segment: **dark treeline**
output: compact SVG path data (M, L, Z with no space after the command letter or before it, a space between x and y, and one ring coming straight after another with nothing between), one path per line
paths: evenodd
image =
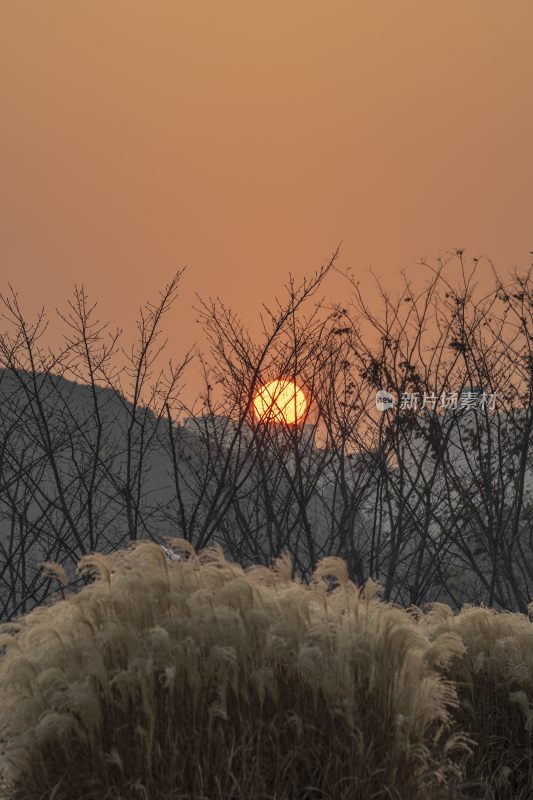
M197 311L209 344L207 353L189 353L160 370L168 345L163 336L164 321L177 298L181 273L139 314L137 343L123 350L121 334L102 322L83 288L78 288L60 317L65 333L63 346L51 351L46 345L46 316L28 320L14 291L1 296L0 371L0 616L6 621L63 589L40 565L51 560L63 566L73 587L84 581L74 571L79 558L93 551L109 552L139 538L184 537L198 550L220 542L227 557L243 564L268 564L285 550L291 554L294 573L307 578L323 555L341 556L348 564L351 579L360 584L370 576L382 585L385 598L405 605L442 600L457 606L470 602L525 611L533 593L533 476L531 453L533 358L531 349L533 297L531 273L500 276L488 261L466 259L462 251L422 268L427 280L418 290L405 277L402 289L394 298L377 282L381 302L373 306L348 272L346 302L332 306L319 295L338 255L300 286L289 280L284 297L272 308L263 307L261 335L253 339L235 314L219 300L201 302ZM299 426L261 425L250 412L258 386L278 376L295 380L311 400ZM192 359L201 366L205 386L195 411L185 406L181 390ZM397 401L386 413L376 409L377 390L387 389ZM478 279L490 272L491 290L481 293ZM447 277L452 266L460 277L452 283Z

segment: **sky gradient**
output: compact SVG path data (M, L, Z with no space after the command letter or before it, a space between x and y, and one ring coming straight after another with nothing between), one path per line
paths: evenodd
M83 282L106 316L132 333L137 307L160 288L178 267L187 266L180 304L170 320L172 345L179 356L198 336L191 307L195 294L221 296L254 327L261 300L269 302L280 292L290 270L299 280L324 262L342 239L340 263L363 277L370 265L393 289L402 266L415 275L417 261L463 246L470 255L487 254L502 268L528 265L533 247L533 3L529 0L401 0L313 0L285 2L146 0L6 0L0 4L0 225L1 291L11 280L28 309L63 304L74 284ZM345 290L336 276L327 284L333 297Z

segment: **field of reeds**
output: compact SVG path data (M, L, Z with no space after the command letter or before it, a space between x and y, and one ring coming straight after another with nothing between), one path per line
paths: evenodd
M22 800L130 800L357 800L524 799L533 797L532 754L533 700L533 624L523 615L467 606L457 615L444 605L403 610L379 600L379 587L370 581L361 589L349 582L344 561L331 557L320 562L309 585L292 579L289 556L280 557L272 567L243 568L226 561L217 547L197 553L182 539L169 541L188 557L170 563L159 546L146 542L109 556L90 555L78 567L96 578L76 594L37 609L0 629L0 797ZM59 581L63 579L61 568L50 564Z

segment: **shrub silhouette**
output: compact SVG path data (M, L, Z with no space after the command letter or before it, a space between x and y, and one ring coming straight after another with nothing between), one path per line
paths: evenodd
M96 571L97 579L73 596L39 608L2 629L0 641L0 734L5 792L15 788L19 799L50 798L57 800L129 798L243 800L302 798L396 798L412 800L455 797L461 753L466 754L469 744L451 723L459 714L457 694L445 671L465 661L465 625L420 618L379 600L379 587L370 581L360 590L348 580L345 562L332 557L321 560L309 585L291 579L291 563L286 553L270 568L256 566L245 569L226 561L218 547L197 553L182 539L170 543L187 551L187 558L169 563L160 547L146 541L108 556L92 555L81 560L80 571Z

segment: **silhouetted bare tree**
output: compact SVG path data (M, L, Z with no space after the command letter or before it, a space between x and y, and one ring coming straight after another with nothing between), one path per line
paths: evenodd
M57 590L57 581L38 565L54 560L66 570L66 592L80 580L73 572L80 556L95 550L110 551L140 537L184 536L198 549L219 542L228 556L243 564L268 562L285 550L304 580L324 554L344 557L352 578L361 583L371 576L382 584L387 598L407 605L442 599L457 605L469 601L525 610L533 590L532 337L533 286L531 272L513 274L504 282L490 262L475 259L468 264L462 251L423 267L427 280L420 289L403 275L403 287L393 296L378 280L379 308L350 272L345 273L348 290L343 305L327 303L322 293L339 251L325 265L299 286L290 278L283 298L261 312L262 331L254 338L222 300L200 300L197 312L208 341L208 353L196 355L204 377L204 392L194 407L185 406L179 389L192 353L162 370L159 366L169 346L162 333L164 321L176 300L181 271L166 286L155 303L146 303L139 314L136 343L125 351L121 332L101 323L83 288L77 288L65 311L58 312L66 336L55 353L44 345L47 321L43 310L32 323L26 319L14 290L1 297L4 327L0 338L0 612L4 619L25 611ZM274 379L295 381L309 401L298 425L257 418L252 405L259 388ZM376 408L376 391L387 390L396 399L389 411ZM477 281L481 270L489 271L494 286L483 294ZM454 267L460 278L448 277Z

